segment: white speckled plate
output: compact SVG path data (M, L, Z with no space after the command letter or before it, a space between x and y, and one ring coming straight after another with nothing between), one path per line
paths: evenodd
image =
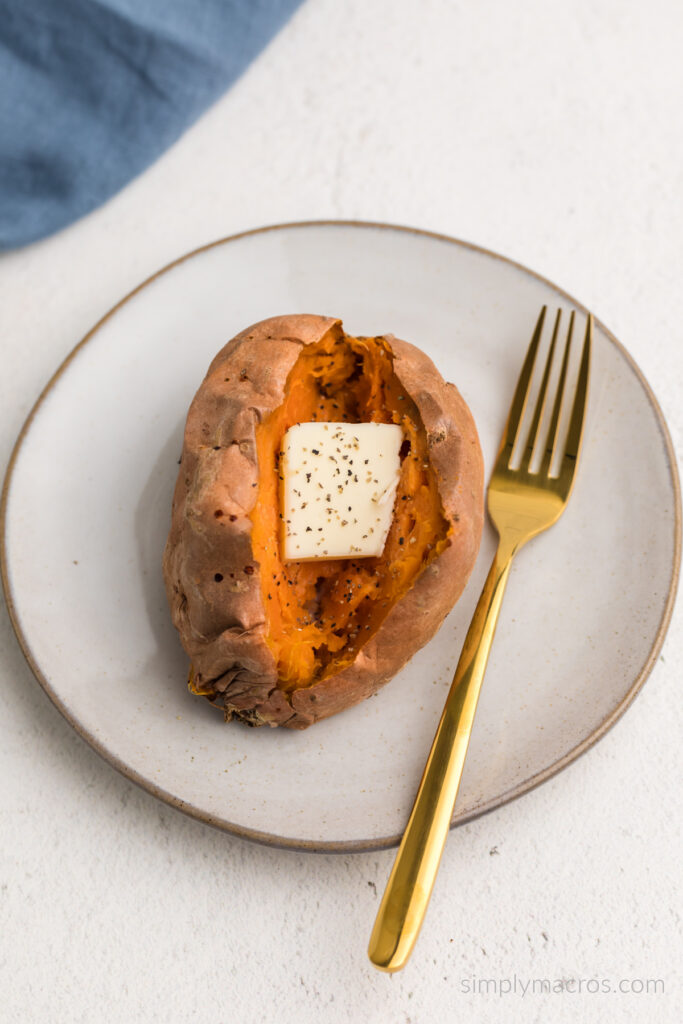
M224 240L175 262L132 293L96 326L61 367L35 406L17 444L3 490L3 581L15 629L35 674L59 709L90 744L124 774L171 804L221 828L265 842L306 849L352 850L393 845L404 825L466 629L493 552L494 536L488 527L472 581L437 636L376 698L303 732L225 725L214 709L186 691L186 660L169 620L160 570L185 413L213 355L237 330L268 316L292 311L340 315L350 333L395 333L423 347L471 404L489 468L539 306L581 307L550 283L502 257L450 239L399 228L367 224L315 223L270 228ZM478 713L454 820L459 823L520 795L569 763L607 730L630 703L655 661L671 612L680 557L680 498L669 436L657 404L633 361L604 327L596 324L591 392L584 450L574 494L559 525L529 544L513 568Z

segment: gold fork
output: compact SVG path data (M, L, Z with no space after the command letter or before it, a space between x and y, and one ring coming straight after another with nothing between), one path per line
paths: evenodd
M567 374L575 315L571 312L562 362L545 443L540 435L544 424L549 381L560 326L561 310L557 310L550 345L530 426L522 430L546 313L545 305L538 319L515 392L488 489L488 511L500 537L497 551L471 622L415 800L373 928L368 951L372 964L385 971L401 970L411 954L428 905L450 824L468 747L481 686L513 557L527 541L555 523L567 504L573 484L581 446L588 388L593 321L589 314L566 436L557 475L551 475L555 459L559 457L559 433L567 387ZM523 444L520 466L511 468L513 450ZM539 469L531 469L534 451L543 444Z

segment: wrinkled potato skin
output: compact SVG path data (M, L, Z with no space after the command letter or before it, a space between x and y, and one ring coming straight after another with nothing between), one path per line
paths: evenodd
M394 354L394 371L419 411L427 435L431 462L437 475L444 514L453 523L450 544L421 575L346 669L288 695L278 689L276 663L265 639L265 619L258 565L252 557L250 516L257 494L256 425L282 403L286 380L303 346L318 342L330 329L342 336L341 320L313 315L294 315L270 318L242 331L218 353L191 405L187 418L181 463L173 499L171 527L163 559L163 571L172 618L191 661L194 685L225 711L226 719L235 715L252 724L302 728L353 705L377 692L434 634L466 585L478 552L483 523L483 458L471 413L456 388L443 380L430 359L419 349L390 335L385 336ZM219 570L224 579L213 580Z

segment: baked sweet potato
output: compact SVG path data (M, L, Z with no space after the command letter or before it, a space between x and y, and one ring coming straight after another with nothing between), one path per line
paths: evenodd
M443 380L430 359L416 347L392 336L357 338L346 335L338 318L294 314L265 320L241 332L217 354L189 410L163 568L172 617L191 662L189 688L223 709L226 719L234 716L251 724L303 728L373 695L433 635L467 583L477 554L483 523L483 461L473 417L456 388ZM404 432L400 476L390 531L381 557L283 563L280 552L278 459L284 432L295 423L315 420L400 423Z

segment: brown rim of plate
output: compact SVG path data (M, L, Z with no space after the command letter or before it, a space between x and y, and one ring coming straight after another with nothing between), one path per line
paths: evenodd
M0 503L0 574L11 622L25 657L34 675L52 702L75 730L102 758L127 778L156 797L192 817L236 836L273 847L311 852L334 853L364 852L395 847L400 841L402 834L371 840L327 841L295 840L244 827L207 813L173 795L132 769L108 750L69 713L43 674L19 625L9 581L6 542L6 509L13 470L23 441L42 402L77 354L121 307L157 278L189 259L210 249L251 236L274 231L326 227L344 227L396 231L446 242L506 263L546 285L578 310L589 314L584 306L552 282L518 262L477 245L436 232L386 223L348 220L312 220L271 225L241 232L199 247L171 262L141 283L103 316L66 357L44 387L24 423L13 448L5 476ZM589 736L551 765L496 798L481 805L465 815L455 815L450 828L468 822L523 795L558 773L601 739L623 714L636 697L653 668L662 646L674 606L681 561L681 493L673 444L662 411L643 373L625 348L598 319L594 323L620 352L638 379L655 413L668 459L674 498L674 552L670 585L662 616L649 653L629 690L620 703Z

